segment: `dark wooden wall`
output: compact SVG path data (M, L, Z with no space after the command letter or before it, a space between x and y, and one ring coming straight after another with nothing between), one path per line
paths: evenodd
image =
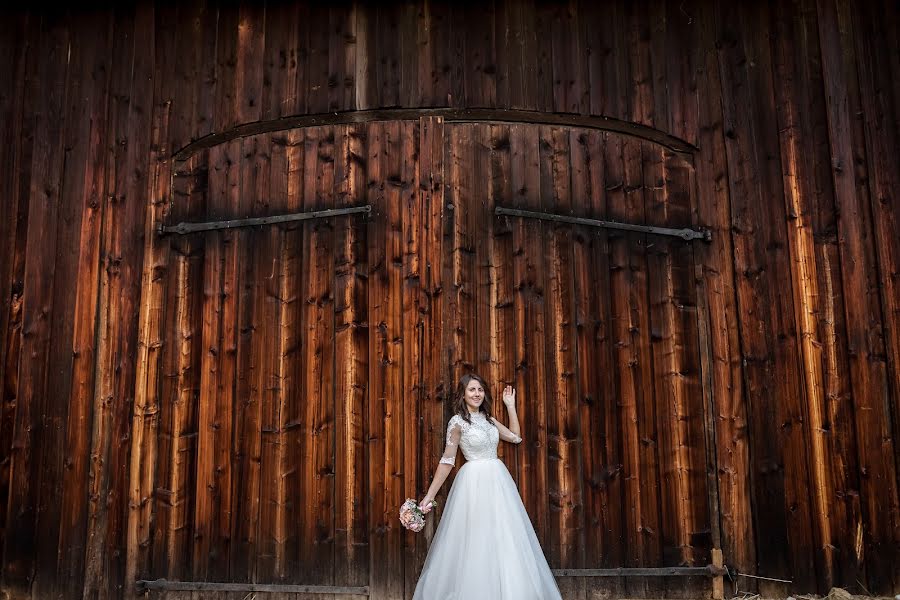
M450 382L469 367L523 389L520 409L529 444L503 450L553 567L704 565L713 546L741 573L794 580L790 586L739 579L740 588L773 593L826 591L832 584L881 594L900 590L898 479L900 408L900 171L900 62L897 3L834 0L731 4L666 2L329 5L170 3L6 13L0 24L0 165L0 298L0 462L3 591L14 597L117 597L131 594L134 579L161 577L371 585L375 597L410 597L427 539L397 530L396 506L425 487L441 447ZM428 115L235 136L234 127L296 116L373 109L441 108L514 110L612 118L562 125L444 120ZM377 207L374 215L280 228L179 237L155 235L156 223L363 203ZM691 244L489 216L499 204L627 221L708 227L713 241ZM706 581L562 579L565 596L698 594ZM640 136L601 130L630 122L694 146L678 154Z

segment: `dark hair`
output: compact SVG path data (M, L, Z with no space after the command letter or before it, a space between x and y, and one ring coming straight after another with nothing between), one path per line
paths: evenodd
M490 423L492 416L492 396L488 385L483 378L473 373L469 373L462 376L459 381L454 397L454 409L455 413L462 417L467 423L471 423L471 419L469 411L465 401L465 391L472 380L478 381L484 390L484 398L478 410L483 413Z

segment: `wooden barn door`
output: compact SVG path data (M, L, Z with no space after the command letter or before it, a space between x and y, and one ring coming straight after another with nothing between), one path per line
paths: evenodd
M693 168L688 160L658 145L608 132L534 124L447 124L445 136L446 204L452 207L449 249L447 349L454 376L472 368L489 378L497 390L508 383L517 387L525 444L502 447L502 456L513 474L553 569L592 569L625 567L706 566L710 560L712 530L707 473L707 433L701 377L701 343L692 244L676 237L496 214L496 207L670 228L692 227ZM580 590L651 595L686 587L683 579L579 577L576 570L559 579L565 597L580 597Z
M295 584L382 598L411 598L434 530L417 535L399 528L396 510L405 497L422 495L442 452L451 390L459 375L474 369L499 387L516 385L525 443L499 449L517 483L541 543L567 597L579 597L580 590L648 595L666 592L664 580L587 577L576 569L707 565L712 544L699 326L691 243L670 236L497 214L497 208L678 228L693 226L691 163L655 144L612 133L528 124L441 123L440 118L319 127L249 136L198 152L174 174L172 202L164 223L219 221L368 206L371 212L160 236L161 256L147 301L160 320L158 337L150 340L144 428L133 446L148 501L132 508L140 579Z
M157 242L162 250L146 301L160 321L157 339L151 339L142 428L134 449L140 486L153 489L132 513L138 579L312 586L320 592L399 598L412 589L426 551L424 538L401 529L396 512L405 495L415 496L441 452L444 406L439 395L445 379L439 350L432 299L439 295L441 272L441 120L421 120L321 127L248 136L197 153L174 173L171 202ZM226 221L351 208L369 207L366 212L266 224ZM183 233L201 222L221 229Z

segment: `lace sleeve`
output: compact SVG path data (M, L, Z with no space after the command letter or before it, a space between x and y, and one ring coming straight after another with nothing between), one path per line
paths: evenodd
M455 416L448 424L445 450L439 462L442 464L455 465L455 461L461 435L461 427Z
M500 431L500 438L505 441L515 444L518 444L522 442L522 438L505 428Z

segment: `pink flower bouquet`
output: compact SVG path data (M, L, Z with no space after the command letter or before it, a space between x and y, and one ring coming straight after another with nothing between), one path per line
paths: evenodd
M425 515L419 507L415 499L407 498L400 508L399 513L400 522L405 528L414 532L419 532L424 527L425 521ZM437 506L436 501L432 501L432 508Z

